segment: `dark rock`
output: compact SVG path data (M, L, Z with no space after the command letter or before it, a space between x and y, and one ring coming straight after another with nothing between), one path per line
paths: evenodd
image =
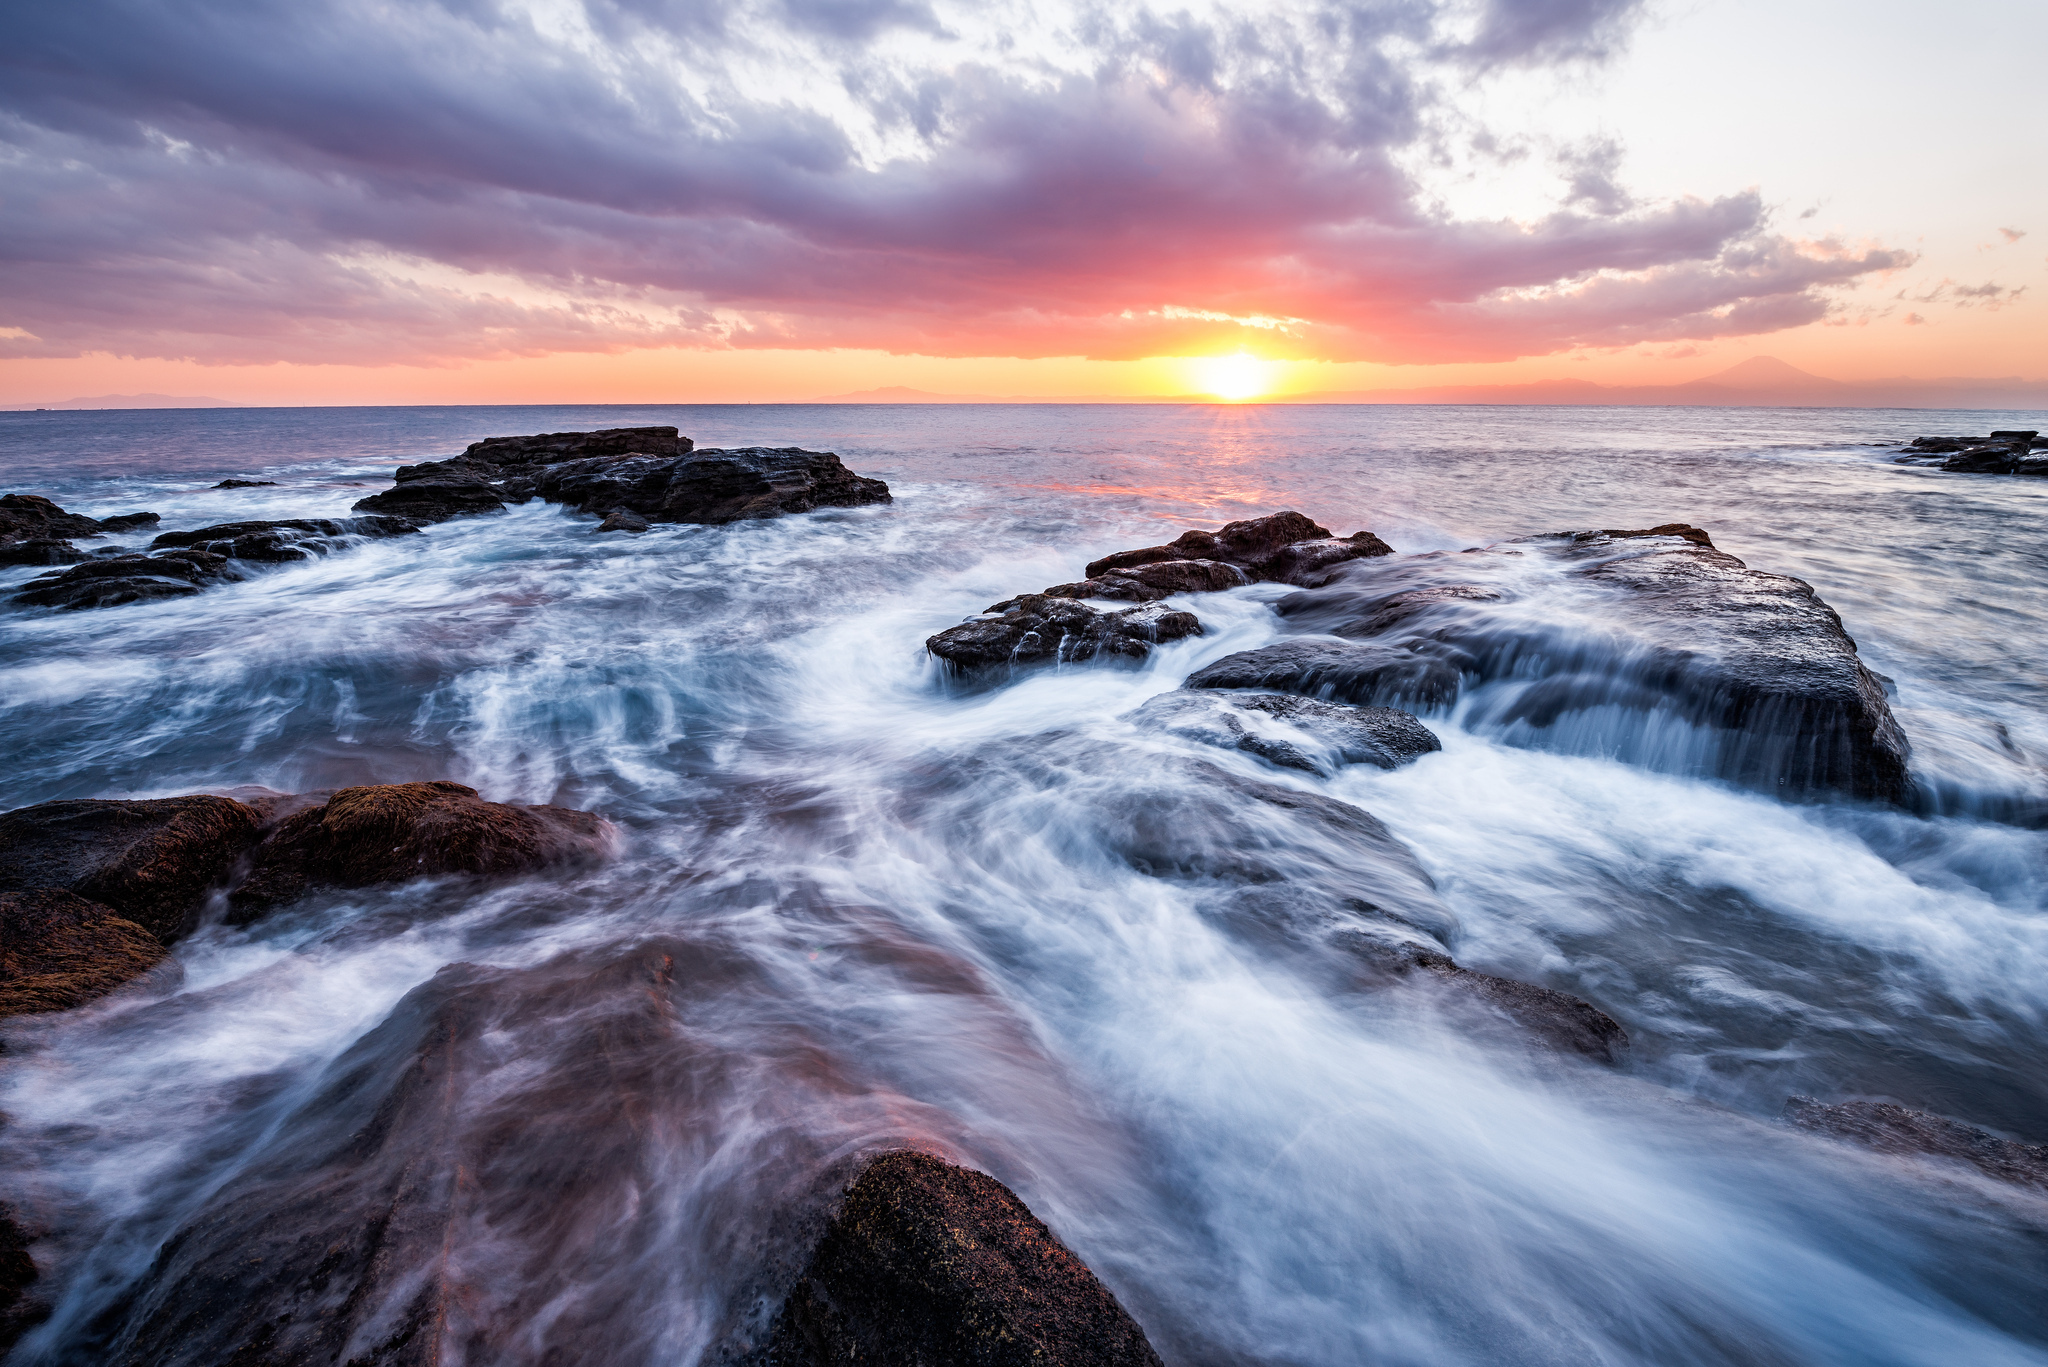
M389 516L365 516L345 519L299 519L237 522L159 535L152 543L152 549L193 548L230 558L261 563L281 563L306 560L362 539L371 539L418 533L419 528L409 519Z
M632 512L621 510L610 513L605 517L597 529L598 532L612 532L643 533L651 530L651 525L644 517Z
M212 486L215 489L233 489L257 487L277 487L276 482L272 481L233 479L225 479Z
M1191 614L1154 605L1116 611L1097 611L1076 600L1027 594L998 616L972 620L929 637L925 647L959 674L1054 662L1079 663L1105 658L1136 663L1156 645L1202 634L1201 623Z
M675 426L644 427L492 438L470 444L462 458L501 466L544 465L596 457L616 457L633 454L670 458L692 452L692 440L680 437Z
M1217 561L1194 560L1169 560L1107 571L1100 577L1044 589L1045 596L1078 599L1097 598L1150 603L1180 593L1219 591L1252 582L1240 568ZM990 611L1006 611L1017 599L993 606Z
M38 1278L38 1270L28 1249L33 1237L21 1222L17 1212L0 1204L0 1355L4 1355L23 1334L49 1316L52 1308L32 1290Z
M1457 697L1461 673L1454 664L1404 647L1328 639L1289 640L1228 656L1194 673L1184 682L1188 689L1269 689L1360 705L1400 705L1430 709L1446 707Z
M715 524L805 512L825 507L854 507L891 500L885 482L858 476L844 468L837 455L790 448L743 448L699 451L672 458L653 456L604 457L548 465L541 473L537 490L543 499L592 512L631 511L653 522Z
M769 1342L752 1361L758 1367L856 1367L861 1364L928 1364L939 1367L1160 1367L1144 1332L1082 1262L1002 1182L922 1153L900 1150L875 1159L850 1187L776 1321Z
M1681 523L1669 523L1643 530L1604 530L1597 534L1602 536L1621 539L1660 536L1676 536L1694 544L1713 549L1713 544L1708 533L1702 529Z
M1940 468L1954 472L2004 474L2015 474L2021 458L2021 451L2003 444L1970 447L1941 461Z
M1951 437L1919 437L1909 443L1908 449L1924 453L1935 454L1959 452L1973 445L1984 444L1978 439Z
M124 533L159 524L161 520L160 515L153 512L137 512L99 520L99 526L105 533Z
M0 540L91 538L102 534L104 529L99 521L82 515L68 513L49 499L35 495L0 495Z
M41 576L30 581L10 599L16 604L75 610L124 605L128 603L189 596L235 576L228 570L226 557L206 551L180 550L161 555L125 555L90 559L58 574Z
M2040 434L2037 430L2005 430L1989 432L1990 442L2004 442L2008 444L2022 444L2031 445Z
M1466 993L1503 1014L1533 1040L1555 1050L1580 1054L1604 1063L1619 1063L1630 1042L1624 1028L1609 1015L1579 997L1555 989L1475 972L1454 966L1431 968L1451 990Z
M1370 532L1361 532L1341 539L1298 512L1288 511L1228 524L1214 532L1190 530L1169 544L1114 553L1090 563L1084 571L1088 579L1099 579L1108 572L1176 560L1215 560L1241 568L1253 581L1294 583L1305 586L1320 581L1340 563L1391 554L1391 548Z
M1799 1126L1895 1155L1919 1155L1960 1160L2001 1181L2048 1189L2048 1145L2030 1144L2002 1138L1956 1120L1887 1102L1858 1101L1829 1105L1808 1097L1794 1096L1786 1103L1785 1116Z
M1180 691L1159 695L1126 716L1128 720L1213 745L1246 751L1277 765L1325 775L1348 763L1365 763L1389 770L1442 748L1436 736L1413 715L1387 708L1359 707L1284 694Z
M153 934L104 905L60 888L41 888L20 892L0 892L0 1017L67 1010L106 993L153 968L167 954L164 944Z
M490 803L464 784L438 781L343 788L321 803L285 817L254 851L250 873L230 893L230 922L239 924L318 887L353 888L443 875L511 875L596 855L608 848L611 826L594 813L555 807Z
M259 818L254 809L222 796L197 795L141 801L73 799L49 802L0 814L0 892L27 892L44 888L63 888L100 903L169 944L189 932L209 890L223 882L238 858L257 838Z
M79 551L67 541L45 538L29 538L25 539L0 541L0 565L13 566L58 566L79 563L91 557Z
M493 486L489 476L497 472L488 464L461 459L398 468L393 489L358 500L352 507L353 512L385 514L427 524L457 517L503 512L507 501L503 491ZM526 496L522 492L512 501L520 501Z
M2023 456L2017 463L2013 473L2018 476L2035 477L2048 476L2048 454Z

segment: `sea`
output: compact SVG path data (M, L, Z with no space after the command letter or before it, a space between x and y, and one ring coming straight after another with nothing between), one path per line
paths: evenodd
M1884 410L1246 405L297 408L0 414L0 484L97 517L154 510L161 532L254 518L340 516L407 464L492 436L671 423L701 446L806 446L891 485L891 503L729 525L596 535L595 518L538 502L272 570L187 599L73 613L0 607L0 804L452 779L497 800L587 808L617 825L621 849L605 865L482 887L438 882L322 896L239 929L215 923L177 946L170 969L93 1005L0 1027L0 1200L36 1213L47 1318L8 1364L99 1363L166 1249L203 1231L213 1201L357 1131L334 1079L451 973L543 974L657 944L674 965L658 1053L623 1071L560 989L504 1012L464 1061L460 1107L509 1109L528 1168L425 1149L473 1198L442 1241L478 1335L447 1341L444 1363L637 1366L723 1362L773 1308L776 1204L860 1152L911 1144L1000 1177L1098 1274L1173 1365L2048 1365L2048 1192L1995 1182L1963 1164L1873 1152L1788 1124L1788 1100L1886 1099L2035 1144L2048 1136L2048 483L1895 464L1904 439L2048 425L2048 414ZM1413 555L1556 532L1691 522L1752 567L1805 580L1839 613L1912 744L1913 806L1775 797L1579 731L1502 730L1467 708L1423 716L1443 748L1401 768L1304 773L1142 729L1127 714L1209 662L1282 636L1276 584L1180 600L1206 627L1131 668L1067 665L972 688L942 673L923 641L1005 597L1076 579L1095 556L1286 508ZM1242 785L1277 785L1372 812L1425 869L1450 917L1432 930L1466 968L1575 993L1613 1016L1632 1042L1617 1066L1542 1051L1413 990L1344 991L1226 912L1211 865L1169 870L1129 856L1134 821L1187 822L1175 838L1335 887L1363 860L1336 826L1255 809ZM44 571L0 569L0 592Z

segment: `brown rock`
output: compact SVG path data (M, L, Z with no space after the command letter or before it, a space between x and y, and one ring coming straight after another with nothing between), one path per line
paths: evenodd
M103 529L98 520L81 515L68 513L52 501L38 495L13 494L0 496L0 539L48 538L53 539L88 538L102 535Z
M470 787L445 781L343 788L322 803L286 817L254 852L251 874L232 892L230 922L240 924L315 887L355 888L431 876L515 874L598 853L605 846L610 825L593 813L549 806L524 806L486 802Z
M1296 583L1305 586L1323 579L1335 565L1351 560L1392 554L1392 548L1368 531L1340 539L1299 512L1287 511L1263 517L1230 523L1215 532L1191 530L1165 545L1119 552L1090 563L1084 571L1089 579L1097 579L1109 572L1177 560L1211 560L1237 566L1255 581Z
M754 1360L763 1367L851 1367L855 1364L945 1364L952 1367L1157 1367L1160 1361L1141 1329L1083 1263L1002 1182L922 1153L902 1151L876 1158L852 1185L775 1324L769 1344Z
M1713 544L1708 533L1702 529L1681 523L1668 523L1647 529L1633 530L1603 530L1598 534L1613 538L1629 538L1659 536L1677 536L1694 544L1713 549Z
M1998 1180L2048 1189L2048 1146L2005 1139L1950 1118L1886 1102L1858 1101L1829 1105L1808 1097L1795 1096L1787 1100L1785 1118L1802 1127L1892 1154L1947 1158L1965 1162Z
M155 966L167 955L164 945L144 928L117 915L112 909L62 889L48 888L0 894L0 1017L67 1010L110 991Z
M253 809L224 797L198 795L145 801L61 800L0 814L0 892L24 892L41 888L63 888L105 905L169 945L189 931L209 889L223 881L236 860L256 839L260 820Z
M1025 595L1004 605L1001 615L975 619L927 638L926 648L958 675L1051 663L1082 663L1097 660L1141 661L1156 645L1202 634L1202 624L1189 612L1170 610L1158 604L1102 613L1070 599L1041 595Z

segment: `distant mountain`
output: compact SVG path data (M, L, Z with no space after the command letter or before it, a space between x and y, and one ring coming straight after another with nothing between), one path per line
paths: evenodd
M80 409L150 409L244 407L236 402L201 396L177 396L157 394L110 394L37 404L5 405L21 409L69 410Z

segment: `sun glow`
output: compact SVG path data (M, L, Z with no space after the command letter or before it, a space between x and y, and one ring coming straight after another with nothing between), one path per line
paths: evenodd
M1266 394L1271 385L1272 364L1242 350L1234 354L1204 359L1196 363L1195 372L1204 391L1226 401L1241 402Z

